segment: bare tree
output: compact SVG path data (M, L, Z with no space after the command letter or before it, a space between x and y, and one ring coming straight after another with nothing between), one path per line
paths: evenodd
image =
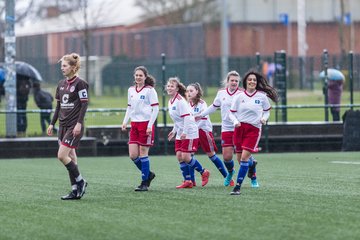
M220 15L216 6L218 0L135 0L135 5L143 10L145 15L149 19L148 23L152 25L156 24L165 25L180 24L184 23L199 22L204 22L215 21L219 20Z
M16 2L16 9L15 13L16 13L15 21L18 23L23 21L27 16L33 12L34 6L34 0L27 1L23 0L20 0ZM5 17L3 17L5 14L5 1L0 1L0 17L1 15L0 22L0 32L3 33L5 32ZM4 40L2 35L0 42L0 47L1 51L0 55L2 60L0 61L3 61L4 55Z

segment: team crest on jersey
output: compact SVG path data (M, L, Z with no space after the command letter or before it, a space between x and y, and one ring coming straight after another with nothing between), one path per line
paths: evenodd
M141 95L140 98L141 99L145 99L145 95Z
M70 92L74 92L75 88L75 86L71 86L70 91Z
M260 104L260 100L255 100L255 104Z

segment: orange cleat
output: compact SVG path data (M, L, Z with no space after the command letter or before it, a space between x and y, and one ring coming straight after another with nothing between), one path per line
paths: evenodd
M190 180L186 180L180 185L176 186L177 189L188 188L192 188L193 186L193 182Z
M208 185L207 184L209 180L210 173L209 171L205 169L203 173L202 174L202 186Z
M235 186L235 184L234 180L231 179L230 184L230 186Z

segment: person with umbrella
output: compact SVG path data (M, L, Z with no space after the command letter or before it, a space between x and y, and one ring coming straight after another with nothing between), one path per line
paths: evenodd
M329 68L328 70L327 68L327 76L328 80L327 89L328 103L331 104L339 105L341 101L341 97L343 89L343 83L344 85L345 78L341 71L340 71L336 69ZM330 110L332 115L333 121L340 121L340 107L331 107ZM323 70L320 74L320 78L325 79L325 73Z

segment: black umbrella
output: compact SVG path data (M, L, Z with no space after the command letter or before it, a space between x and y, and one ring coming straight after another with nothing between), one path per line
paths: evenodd
M42 77L37 69L31 65L25 62L19 61L15 61L17 75L20 75L29 78L33 81L43 81ZM0 69L4 71L4 62L0 63Z
M23 76L28 77L34 81L43 81L42 77L41 76L37 69L31 65L25 62L20 61L16 61L15 63L16 67L16 73Z

